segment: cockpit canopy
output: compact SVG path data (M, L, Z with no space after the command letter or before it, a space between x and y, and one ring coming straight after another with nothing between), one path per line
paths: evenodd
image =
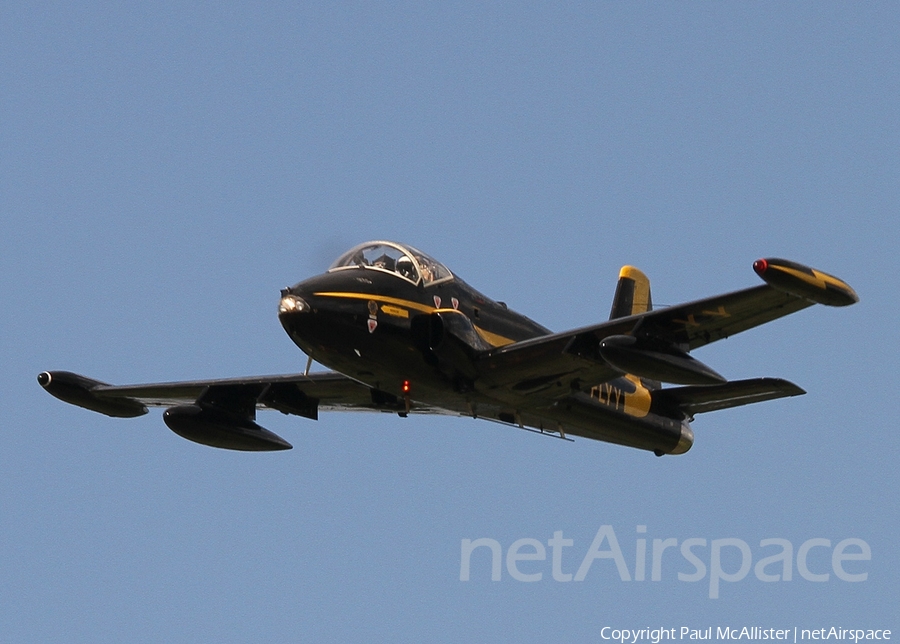
M453 275L446 267L429 256L410 246L388 241L373 241L356 246L339 257L330 267L329 271L358 268L383 271L394 274L415 284L421 282L426 286L452 279Z

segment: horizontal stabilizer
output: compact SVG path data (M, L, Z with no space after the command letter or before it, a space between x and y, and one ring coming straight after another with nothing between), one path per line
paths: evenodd
M677 408L690 416L699 413L703 413L786 397L801 395L807 392L796 385L786 380L774 378L760 378L734 381L715 385L689 386L668 388L653 393L654 402L659 401L664 405Z

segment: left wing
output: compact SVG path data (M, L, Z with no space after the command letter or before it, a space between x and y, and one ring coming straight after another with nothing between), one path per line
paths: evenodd
M724 382L724 378L690 356L688 351L798 311L817 303L840 307L859 300L851 287L837 278L793 262L773 258L756 261L754 268L767 284L674 306L637 314L574 330L510 344L481 354L478 360L479 373L488 387L498 392L534 394L564 379L571 386L588 386L609 380L625 372L655 380L688 385L706 385ZM556 397L550 390L547 399Z

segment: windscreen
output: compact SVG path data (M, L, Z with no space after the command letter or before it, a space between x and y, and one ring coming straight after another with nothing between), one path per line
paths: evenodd
M328 270L336 270L348 268L359 268L379 270L394 273L414 283L423 282L425 286L452 278L450 271L441 264L427 255L413 248L390 242L370 242L354 248L342 255Z

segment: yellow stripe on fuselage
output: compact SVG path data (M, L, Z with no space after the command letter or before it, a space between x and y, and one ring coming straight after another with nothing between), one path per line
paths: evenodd
M422 312L429 313L433 312L437 309L434 307L403 299L371 294L347 292L318 292L312 294L315 296L354 299L380 302L388 304L402 306Z
M508 338L487 331L475 325L473 325L477 333L488 343L495 347L505 346L513 343L514 341Z
M465 315L455 309L443 309L404 299L366 293L344 292L315 292L314 296L363 300L379 302L384 304L400 306L424 313L431 313L441 311L452 311ZM492 333L474 325L477 333L487 342L495 347L504 346L515 342L510 339L500 335Z

